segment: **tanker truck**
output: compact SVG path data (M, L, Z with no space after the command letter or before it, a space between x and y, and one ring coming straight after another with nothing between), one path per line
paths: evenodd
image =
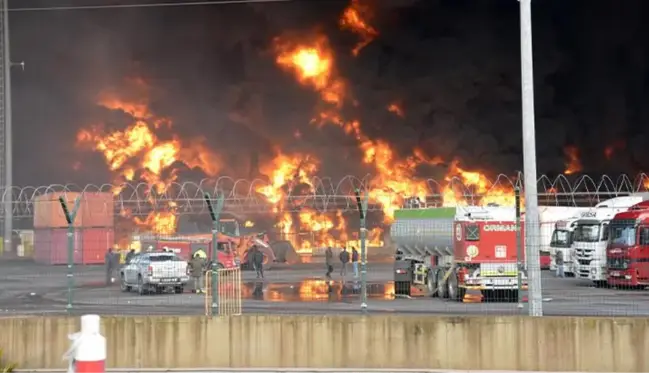
M397 249L394 268L395 294L410 296L412 287L421 288L428 296L446 298L462 302L467 290L476 290L481 292L484 298L507 299L511 301L517 300L518 294L517 240L514 208L504 207L485 207L467 206L467 207L404 209L395 211L395 218L390 231L391 237ZM527 275L522 272L522 289L527 289ZM521 240L523 240L523 225L521 221Z

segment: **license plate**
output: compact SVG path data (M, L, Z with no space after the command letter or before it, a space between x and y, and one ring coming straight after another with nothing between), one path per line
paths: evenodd
M611 272L611 276L618 277L621 275L620 272Z
M511 283L508 280L504 279L497 279L493 281L493 285L500 286L508 285Z
M161 281L166 282L174 282L177 280L174 278L164 278L162 279L161 280Z

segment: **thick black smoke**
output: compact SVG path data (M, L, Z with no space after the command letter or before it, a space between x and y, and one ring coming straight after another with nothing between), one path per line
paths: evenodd
M398 0L378 3L373 23L381 35L355 58L349 53L359 38L338 28L337 19L347 1L303 2L226 6L11 13L12 60L26 62L26 72L13 72L16 184L37 185L59 182L98 183L110 180L108 172L100 172L101 158L82 155L74 146L74 136L80 127L113 117L93 103L98 93L107 87L119 86L125 76L141 76L154 87L153 108L157 113L173 117L178 131L186 136L204 135L217 152L224 154L229 172L245 178L256 175L255 160L269 157L275 143L289 151L312 151L326 157L323 173L360 173L357 147L334 127L318 135L308 123L319 98L276 67L270 46L273 38L288 30L306 33L316 30L328 34L336 51L340 74L347 79L360 106L345 108L346 115L360 118L367 133L393 142L404 155L417 145L431 155L460 159L467 167L511 174L522 168L520 118L520 91L518 2L511 0ZM643 2L548 0L534 3L534 35L537 144L540 173L556 173L564 170L563 146L573 144L581 150L585 172L633 172L649 168L649 158L644 150L649 139L646 60L649 47L644 40L648 30L641 19L649 6ZM405 120L384 110L391 101L401 102L406 112ZM53 0L17 2L22 7L67 5ZM625 143L607 161L603 149L612 142ZM77 172L71 167L79 159L85 163Z

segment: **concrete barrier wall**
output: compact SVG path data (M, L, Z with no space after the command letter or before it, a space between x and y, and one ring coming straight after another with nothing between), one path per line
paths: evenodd
M585 318L553 317L541 318L511 317L331 316L267 316L248 315L229 319L197 317L103 317L103 333L108 339L108 368L215 368L219 367L302 368L388 368L489 370L628 372L649 372L649 318ZM52 317L32 318L0 318L0 348L4 349L6 357L17 362L22 369L44 368L49 369L64 368L63 354L69 346L68 334L78 330L79 318Z

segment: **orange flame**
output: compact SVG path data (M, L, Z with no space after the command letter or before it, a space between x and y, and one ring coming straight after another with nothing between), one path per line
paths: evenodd
M375 39L379 34L377 30L368 24L367 19L371 18L372 15L369 6L363 4L358 0L352 0L350 4L343 12L339 21L341 28L346 29L360 36L361 40L354 48L351 53L355 56L357 56L361 50Z
M174 166L179 162L190 168L199 168L207 175L214 176L219 172L221 165L220 158L199 139L186 144L173 135L170 140L162 140L154 130L160 129L163 123L170 129L172 123L168 119L156 117L149 108L147 97L132 102L123 100L111 91L105 91L100 96L98 104L110 110L119 110L131 116L133 123L123 130L108 131L101 125L80 130L77 135L77 145L82 148L98 151L102 154L110 170L117 173L115 183L119 185L129 181L138 180L146 182L158 193L163 193L176 178L178 170ZM136 218L135 221L138 226L145 227L156 233L169 233L175 231L177 220L172 211L167 212L153 212L144 219ZM147 88L142 80L131 81L135 91ZM121 192L122 187L117 186L113 191L116 195Z
M403 110L400 105L399 105L396 103L391 103L387 108L388 111L398 116L403 118L405 115Z
M320 94L322 101L339 106L343 103L346 87L344 81L337 77L333 67L334 57L327 38L323 36L319 36L314 38L311 42L303 45L298 44L279 38L275 38L275 47L277 54L276 60L277 64L283 68L293 72L300 83L310 86L316 90Z
M566 168L564 172L567 175L569 175L582 171L582 166L581 162L579 158L579 151L577 147L573 146L568 146L564 148L564 153L566 157Z

